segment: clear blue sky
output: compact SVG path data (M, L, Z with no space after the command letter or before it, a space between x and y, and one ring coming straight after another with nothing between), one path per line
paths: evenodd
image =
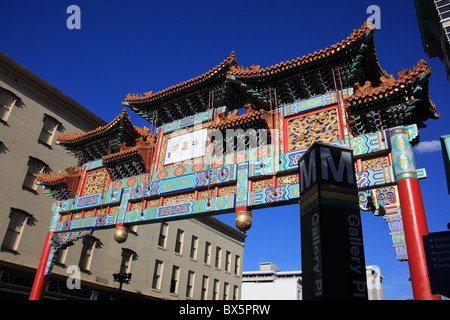
M429 60L423 49L413 1L400 0L392 1L289 1L285 0L269 1L160 1L71 1L18 1L3 0L0 8L1 41L0 50L14 59L107 121L116 117L124 107L120 104L128 93L155 92L205 73L227 58L233 50L241 66L259 65L265 67L325 48L346 38L370 16L365 12L369 5L378 5L381 10L381 29L374 32L378 58L382 67L397 78L397 72L415 66L420 59L425 59L433 69L430 84L430 94L441 115L439 120L428 121L428 127L421 130L421 141L439 140L440 135L450 134L447 100L450 84L446 79L443 65L438 58ZM273 261L284 271L301 270L299 205L253 211L253 227L248 232L244 257L244 271L258 270L259 261ZM407 262L397 262L387 223L382 219L364 211L363 216L363 230L367 265L378 265L384 277L384 292L386 300L412 298ZM444 231L448 222L450 197L447 191L441 150L429 152L416 154L417 167L427 169L428 178L421 183L430 232ZM81 30L70 30L66 28L67 7L74 4L81 8ZM143 127L147 123L128 110L135 124ZM219 217L234 226L234 214Z

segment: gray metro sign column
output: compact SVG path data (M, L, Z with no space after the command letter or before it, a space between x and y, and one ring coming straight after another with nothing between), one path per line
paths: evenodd
M366 272L360 212L352 149L344 147L339 147L315 142L305 153L299 161L299 168L301 227L303 298L309 300L353 299L360 300L367 300Z

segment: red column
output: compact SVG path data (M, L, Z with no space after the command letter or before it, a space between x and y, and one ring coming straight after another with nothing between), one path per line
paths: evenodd
M45 271L50 253L51 249L50 241L52 236L53 236L53 232L48 232L45 242L41 257L35 277L29 300L41 300L43 296L44 288L47 276L45 275Z
M414 299L419 300L440 300L440 296L434 296L431 292L425 254L423 244L422 236L428 234L428 229L422 196L416 170L416 165L413 150L408 140L408 131L403 127L390 128L391 153L395 177L397 183L405 237L411 281Z
M419 300L440 300L440 297L432 295L429 280L422 237L424 235L428 235L428 229L421 192L418 179L406 179L398 181L398 190L402 213L403 225L408 256L411 280L414 299Z

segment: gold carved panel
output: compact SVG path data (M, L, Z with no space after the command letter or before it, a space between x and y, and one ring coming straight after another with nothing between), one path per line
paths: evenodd
M95 210L93 209L89 209L91 210L86 210L84 216L84 218L88 218L96 216L95 215Z
M384 167L389 166L389 164L387 156L383 156L379 157L365 160L364 159L363 164L364 170L377 169L383 168Z
M75 212L72 216L72 218L73 220L77 219L81 219L83 216L83 212L77 212L76 214Z
M340 137L337 108L332 108L331 109L325 110L295 118L287 121L288 152L307 148L317 141L327 143L338 141Z
M183 194L179 195L171 196L164 198L164 205L172 205L177 203L190 202L194 200L194 194L192 193L186 193L188 194Z
M198 198L199 200L204 199L209 199L215 197L215 192L214 188L209 189L211 190L205 190L199 191L199 195Z
M107 207L104 207L97 210L97 216L101 216L107 214Z
M61 216L60 221L69 221L71 218L71 214L65 214Z
M117 205L112 207L111 206L109 214L115 214L119 213L120 207L120 205Z
M298 174L290 174L292 175L288 175L279 177L278 181L278 185L281 186L293 184L295 184L299 182L298 179Z
M265 189L272 188L272 178L268 178L270 179L266 179L253 181L253 191L261 190Z
M143 208L143 201L138 201L140 202L135 202L131 204L130 212L131 211L138 210L142 210Z
M160 205L160 199L158 198L156 199L148 200L147 203L147 208L152 208L161 206Z
M86 181L83 192L83 196L91 195L93 194L102 193L104 190L108 181L109 177L107 173L106 169L102 169L100 170L99 170L88 173L86 180Z
M233 185L229 186L221 187L219 190L219 195L221 196L225 196L229 195L236 194L236 185Z

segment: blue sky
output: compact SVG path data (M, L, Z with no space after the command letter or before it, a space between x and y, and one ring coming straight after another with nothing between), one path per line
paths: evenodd
M366 11L369 5L378 5L381 10L381 28L374 33L379 62L383 68L397 78L397 72L414 67L420 59L426 60L433 69L430 84L430 95L441 116L439 120L427 121L428 127L421 130L421 142L438 141L440 136L450 133L447 100L450 84L446 79L444 67L438 58L429 59L423 51L414 2L405 0L387 1L290 1L286 0L270 1L165 1L158 3L151 1L18 1L3 0L1 4L0 21L2 36L0 50L8 55L107 121L116 117L124 107L120 104L128 93L155 92L205 73L227 58L233 50L241 66L259 65L266 67L323 49L346 38L370 16ZM244 257L244 271L257 270L261 261L273 261L284 271L301 270L299 205L253 211L253 227L248 232ZM363 211L363 230L365 246L366 264L379 266L384 277L384 292L386 300L412 298L407 262L397 262L387 223L381 218ZM450 219L448 205L450 197L447 191L441 150L432 143L424 143L416 153L417 168L426 168L428 176L421 184L430 232L444 231ZM74 4L81 8L81 30L70 30L66 27L67 7ZM144 126L146 122L128 110L135 125ZM234 226L234 214L218 217Z

